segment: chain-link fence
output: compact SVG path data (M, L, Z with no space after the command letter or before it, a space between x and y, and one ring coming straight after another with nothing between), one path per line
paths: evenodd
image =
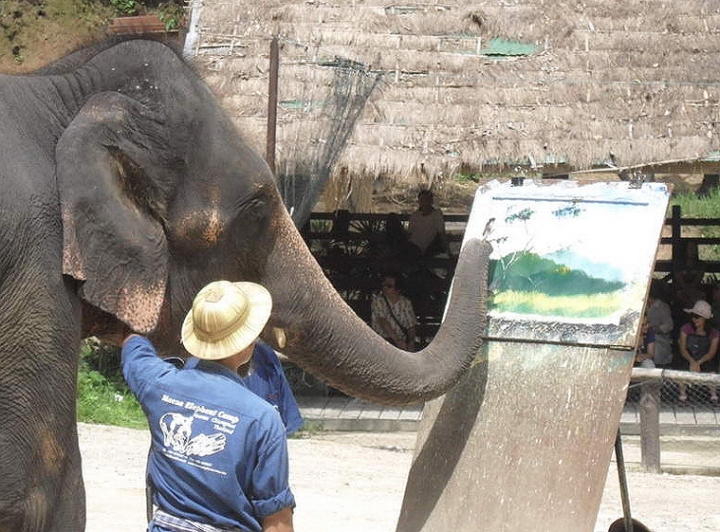
M316 77L310 76L304 85L302 97L290 110L303 118L297 119L294 142L278 152L277 174L278 186L286 206L297 226L302 227L309 218L310 214L332 173L336 162L351 136L356 122L363 111L371 95L382 79L382 73L370 70L367 65L343 58L336 58L332 61L307 62L308 70L326 69L328 73L318 73ZM294 102L284 102L285 106Z
M670 458L689 449L683 450L682 441L696 440L706 438L720 438L720 406L715 398L720 387L720 374L660 369L634 368L621 423L621 433L640 435L641 463L644 471L655 472L668 471L677 465ZM697 456L692 462L694 468L720 473L720 462L715 459L716 451L711 457ZM683 400L683 394L688 398Z

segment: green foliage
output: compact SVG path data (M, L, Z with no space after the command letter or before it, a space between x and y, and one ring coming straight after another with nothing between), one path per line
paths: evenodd
M145 416L140 406L127 387L111 381L97 371L80 371L78 381L77 419L82 422L121 426L132 428L146 428L147 424Z
M309 223L309 232L329 232L332 227L332 220L327 220L311 219Z
M130 16L138 14L139 3L135 0L110 0L110 3L113 7L118 15L123 16Z
M184 20L185 14L185 9L182 0L173 0L160 4L158 8L158 15L160 19L165 25L165 29L168 31L173 31L179 29Z
M690 192L681 194L673 195L670 201L670 205L680 205L683 216L694 217L716 218L720 210L720 189L713 188L708 195L700 197L695 192Z
M478 183L482 177L481 175L473 173L459 173L455 176L455 180L459 183Z
M319 434L325 432L324 425L322 421L312 420L305 420L302 428L297 431L288 437L290 439L305 439L310 438L314 435Z
M183 23L185 16L185 8L183 0L169 0L164 2L158 3L154 1L140 0L107 0L113 8L117 16L132 16L155 12L164 24L167 31L173 31L178 29Z
M122 426L132 428L147 428L147 423L143 411L123 380L120 369L118 349L101 343L91 339L84 343L81 350L80 368L78 376L77 419L82 422Z

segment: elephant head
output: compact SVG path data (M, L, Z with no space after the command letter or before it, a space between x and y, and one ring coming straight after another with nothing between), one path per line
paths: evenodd
M350 395L388 404L410 404L441 395L460 378L479 348L484 327L487 264L491 246L482 240L465 242L457 267L446 318L433 342L421 352L409 353L396 349L371 330L339 297L310 253L281 202L270 168L243 140L199 76L168 47L151 41L129 40L103 50L60 76L75 86L77 107L56 146L57 174L64 236L63 272L76 280L85 309L85 333L102 335L104 323L119 320L150 337L161 352L178 354L180 325L198 290L211 280L252 281L265 285L273 296L273 312L263 338L279 349L273 330L283 329L286 340L281 350L298 365Z

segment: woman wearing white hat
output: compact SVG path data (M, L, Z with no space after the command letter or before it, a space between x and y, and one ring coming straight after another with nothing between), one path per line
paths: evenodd
M294 498L288 483L288 459L285 429L277 411L268 403L245 388L241 376L248 366L257 338L267 322L272 308L270 293L263 287L255 283L218 281L208 285L199 292L183 324L182 339L185 349L200 360L194 369L179 369L159 358L150 341L140 335L131 335L123 342L122 361L125 379L146 413L152 437L151 451L148 460L148 474L154 488L154 503L157 508L149 525L149 532L170 532L190 530L216 531L225 530L291 532Z
M711 306L705 300L697 300L692 308L683 310L691 316L691 321L682 326L678 340L680 353L687 365L687 370L695 372L710 372L715 371L716 364L710 364L716 355L720 341L720 333L711 324L710 320L713 316ZM686 383L679 383L679 401L684 404L687 402ZM717 391L715 386L710 386L711 401L714 405L718 403Z

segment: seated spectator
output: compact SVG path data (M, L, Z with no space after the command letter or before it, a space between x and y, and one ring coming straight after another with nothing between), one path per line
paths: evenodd
M720 333L711 326L712 311L710 306L706 301L698 300L691 309L683 309L691 316L691 321L682 326L679 338L679 347L680 353L686 363L686 369L695 372L715 372L718 364L714 361L720 340ZM679 383L679 400L682 404L687 402L686 383ZM711 403L718 404L718 397L716 387L710 385Z
M371 304L371 325L374 330L389 342L395 346L408 351L414 351L416 338L416 317L411 301L402 295L399 283L400 276L396 274L388 274L384 276L381 291L373 297Z
M418 197L418 210L412 213L409 219L409 240L417 248L416 253L421 257L428 257L443 253L447 253L448 251L443 214L441 210L433 206L434 195L430 190L424 189L419 192Z
M652 368L656 367L655 360L656 351L655 336L653 330L648 323L647 315L644 315L641 328L642 340L636 351L635 364L643 368Z
M645 319L654 336L655 345L654 350L655 350L653 360L656 367L664 367L669 366L672 362L673 355L672 348L672 335L674 323L670 306L667 302L663 300L664 295L662 287L662 282L658 279L653 279L651 283L648 298L648 302Z

